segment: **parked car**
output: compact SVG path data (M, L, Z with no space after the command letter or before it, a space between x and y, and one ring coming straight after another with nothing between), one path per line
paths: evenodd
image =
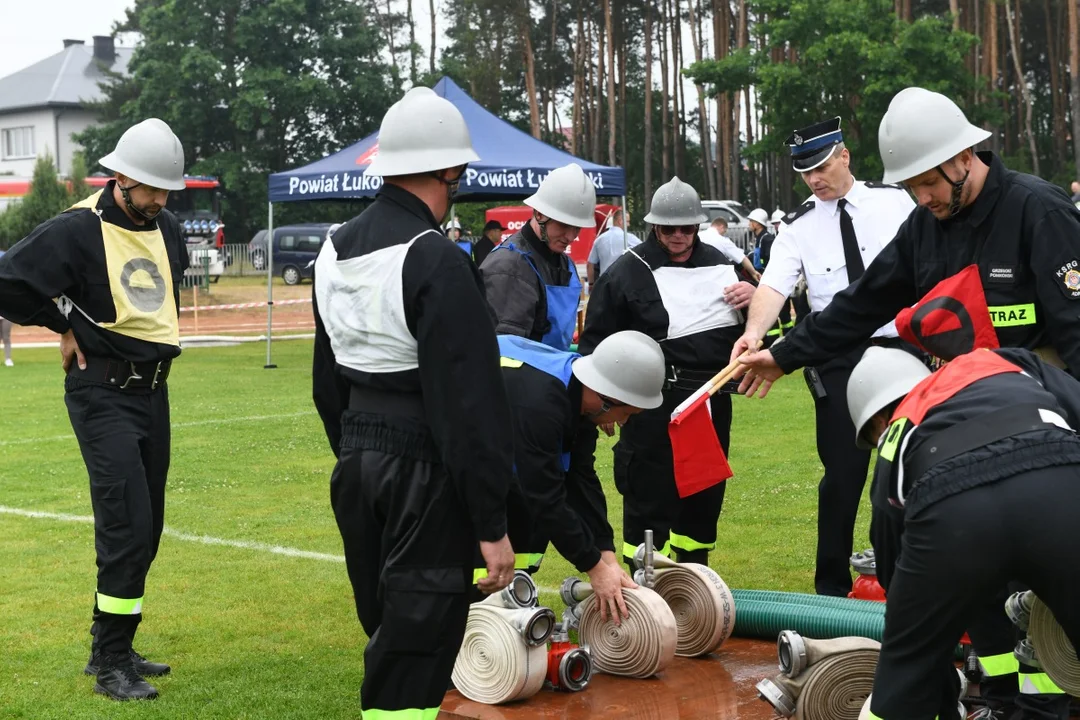
M273 274L281 276L287 285L297 285L304 279L310 279L313 274L313 263L331 227L331 223L308 223L274 228L273 265ZM266 271L266 230L260 230L249 243L249 251L253 268L262 271Z
M748 228L748 219L750 211L746 206L734 200L702 200L702 208L708 217L707 221L701 223L700 230L705 230L718 217L722 217L728 221L729 228Z

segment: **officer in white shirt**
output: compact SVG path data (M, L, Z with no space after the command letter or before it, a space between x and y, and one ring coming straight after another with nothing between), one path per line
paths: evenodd
M734 346L732 359L762 340L795 287L801 271L805 275L811 311L822 311L837 293L856 281L882 248L890 242L915 205L901 186L854 180L849 169L850 157L840 130L839 116L795 132L789 139L794 168L815 195L785 217L771 251L771 257L752 302L744 336ZM852 587L849 560L853 547L852 534L869 464L870 452L856 448L846 401L846 388L849 375L865 349L866 345L815 368L805 368L804 375L815 401L818 453L826 472L819 486L818 539L815 579L816 592L823 595L846 596ZM902 346L892 322L876 331L871 344Z
M709 228L698 233L700 241L717 248L734 264L742 269L746 277L756 282L760 279L760 274L755 270L751 261L746 255L726 234L728 227L728 221L722 217L716 217L711 223Z
M628 225L628 215L624 216L622 209L617 209L612 212L610 227L596 238L587 260L587 279L590 289L611 264L627 250L640 244L641 240L626 229Z

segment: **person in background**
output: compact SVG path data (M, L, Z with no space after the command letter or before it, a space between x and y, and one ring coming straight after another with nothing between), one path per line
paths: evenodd
M771 231L774 236L778 235L782 221L786 213L781 209L777 208L771 217Z
M641 332L660 343L667 369L663 405L630 417L622 427L614 452L614 480L623 498L623 554L628 564L647 530L653 530L657 551L685 562L708 563L708 553L715 548L726 483L722 482L687 498L679 498L668 426L673 410L729 363L730 348L743 332L743 316L739 309L748 306L755 290L751 283L739 280L730 261L716 248L698 240L699 223L707 221L696 189L675 177L656 190L645 221L653 226L645 242L623 254L599 280L591 298L578 350L588 358L606 338L626 329ZM724 452L728 452L733 404L730 395L719 392L709 402L712 423Z
M1070 186L1071 196L1071 200L1080 207L1080 181L1073 181Z
M573 163L549 172L535 193L523 202L534 210L531 220L489 254L480 269L484 281L487 301L496 318L497 334L511 334L542 342L558 350L568 350L576 328L581 292L581 281L567 250L583 228L593 226L596 200L593 182L578 164Z
M814 196L784 218L781 231L772 247L771 259L749 312L746 335L737 344L732 359L761 340L781 309L787 310L800 274L805 272L811 306L814 311L825 310L838 292L855 283L881 250L886 247L915 205L900 187L857 181L850 172L850 153L844 145L839 116L795 131L789 139L793 168ZM849 560L853 549L853 533L870 460L870 452L856 447L847 428L850 422L844 394L850 374L866 346L862 344L850 352L819 365L805 375L815 404L817 451L825 471L818 488L818 539L814 588L818 594L846 597L852 586ZM887 321L874 334L873 344L899 344L895 327Z
M629 218L623 214L622 209L616 209L612 214L610 227L596 238L587 261L587 280L590 291L599 278L610 266L615 260L630 248L640 244L642 240L627 230Z
M480 267L494 248L498 246L501 242L502 234L507 229L497 220L490 220L485 224L482 235L473 246L473 259L476 266Z
M761 208L755 208L749 215L748 222L754 242L755 250L755 268L761 272L768 264L772 246L775 236L769 229L770 220L766 211Z
M726 234L728 229L728 221L722 217L716 217L711 223L709 228L699 232L699 240L718 249L735 265L740 269L746 278L756 283L760 278L760 273L755 269L751 260Z

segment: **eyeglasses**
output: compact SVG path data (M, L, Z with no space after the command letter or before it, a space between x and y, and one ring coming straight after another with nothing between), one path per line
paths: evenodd
M598 414L603 414L615 409L628 406L624 403L622 403L598 394L601 401L601 408Z
M697 233L698 225L689 225L675 226L661 225L656 227L661 234L667 236L678 234L676 233L686 236L692 236Z

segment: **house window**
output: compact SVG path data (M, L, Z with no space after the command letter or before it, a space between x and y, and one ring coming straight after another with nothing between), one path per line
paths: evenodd
M0 135L0 150L4 159L12 159L31 158L35 157L34 139L32 126L3 129Z

